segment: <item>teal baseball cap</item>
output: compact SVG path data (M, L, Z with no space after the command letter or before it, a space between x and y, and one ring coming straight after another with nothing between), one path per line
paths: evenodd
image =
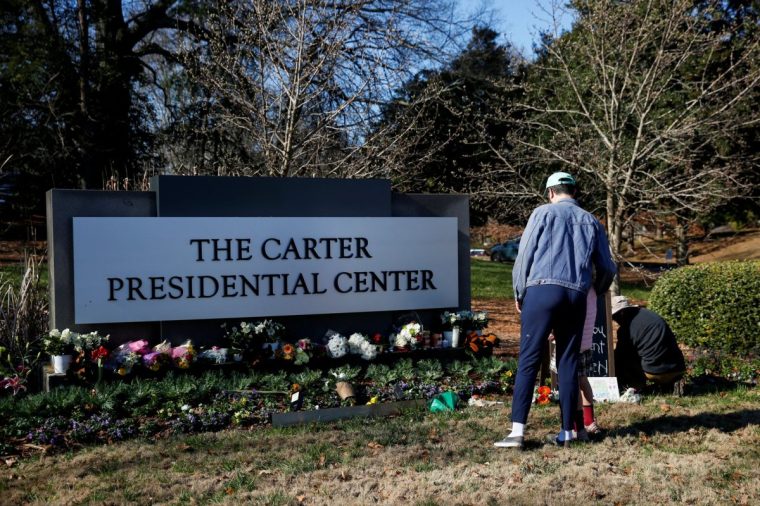
M564 172L555 172L549 176L546 185L546 189L550 188L550 187L562 184L569 185L576 185L575 178L571 174Z

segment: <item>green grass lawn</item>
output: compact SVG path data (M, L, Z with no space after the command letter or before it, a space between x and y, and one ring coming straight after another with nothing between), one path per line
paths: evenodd
M473 299L491 298L504 299L513 299L512 276L513 263L502 263L472 259L471 264L471 293ZM635 300L648 300L653 285L647 286L643 283L621 283L621 293Z
M0 266L0 287L5 287L5 285L9 285L17 289L19 288L26 268L21 264L14 264L12 265L8 265ZM45 291L48 287L49 277L47 262L39 266L40 282Z
M760 497L760 434L757 389L739 388L678 398L655 396L645 398L641 404L599 404L596 415L607 430L604 440L566 449L543 445L543 435L557 432L559 409L556 404L531 408L525 451L493 448L493 442L503 437L509 428L510 397L497 397L505 404L487 408L463 407L454 412L433 414L417 408L392 418L350 420L285 428L242 429L157 438L139 438L125 442L21 459L0 475L0 504L260 504L265 505L406 504L411 506L452 504L757 504Z
M502 263L485 260L471 260L471 295L473 299L492 298L513 299L512 278L512 263Z

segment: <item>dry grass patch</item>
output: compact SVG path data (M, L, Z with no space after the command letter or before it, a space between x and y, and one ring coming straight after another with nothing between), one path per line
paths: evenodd
M543 435L557 429L558 407L533 408L529 422L527 451L496 450L491 444L506 432L509 407L471 408L449 414L431 414L417 410L395 418L348 421L334 424L280 429L237 430L84 449L79 452L25 460L4 471L0 483L0 497L3 504L188 504L418 504L551 504L582 503L667 504L678 502L697 504L757 504L760 499L760 397L756 388L681 398L649 397L640 405L599 406L599 421L610 430L603 441L566 450L540 444Z

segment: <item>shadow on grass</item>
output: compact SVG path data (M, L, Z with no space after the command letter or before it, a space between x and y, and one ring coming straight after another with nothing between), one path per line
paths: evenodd
M741 385L738 382L714 376L703 375L698 377L692 378L685 384L684 396L702 396L707 394L725 392L736 390Z
M726 433L733 432L751 425L760 423L760 409L747 409L728 413L703 413L692 416L683 415L673 416L667 415L635 423L629 426L616 429L610 429L607 433L607 437L621 437L643 433L647 435L660 434L671 434L681 432L686 432L694 428L717 429Z

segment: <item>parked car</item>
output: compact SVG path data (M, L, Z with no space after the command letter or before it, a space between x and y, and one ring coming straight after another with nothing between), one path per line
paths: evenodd
M490 253L491 261L505 262L509 261L513 262L516 258L518 253L520 238L522 237L518 236L496 245L491 248Z

